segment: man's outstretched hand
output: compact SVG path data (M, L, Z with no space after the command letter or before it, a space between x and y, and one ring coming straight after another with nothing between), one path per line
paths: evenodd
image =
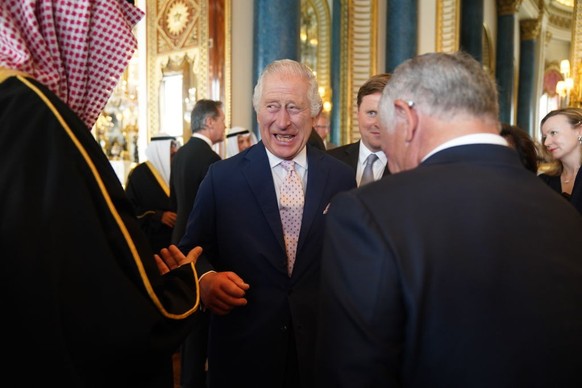
M202 248L198 246L192 249L186 256L180 251L176 245L171 245L167 248L163 248L158 256L158 254L154 255L157 266L159 270L162 275L182 265L191 263L195 263L198 258L202 252Z

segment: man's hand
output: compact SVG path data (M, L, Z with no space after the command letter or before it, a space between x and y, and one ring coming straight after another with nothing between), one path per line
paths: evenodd
M202 252L202 248L198 246L194 248L189 252L187 256L184 256L182 252L175 245L171 245L167 248L163 248L160 252L160 255L156 254L154 255L157 266L161 274L165 274L171 270L176 268L182 265L191 263L192 261L194 264Z
M213 272L205 274L200 281L201 296L203 304L214 313L218 315L224 315L230 312L235 307L247 305L247 299L243 297L250 286L246 283L237 275L233 272Z
M168 211L164 211L162 214L161 219L161 223L171 228L173 228L174 227L176 222L177 216L175 212Z

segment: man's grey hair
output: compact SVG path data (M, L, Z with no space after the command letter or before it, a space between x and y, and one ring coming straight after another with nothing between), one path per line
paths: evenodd
M206 128L206 119L209 117L215 118L220 116L220 111L223 105L221 101L205 99L202 99L197 101L191 113L191 129L192 133L198 132Z
M311 69L307 66L294 60L286 59L281 59L273 62L266 66L262 72L254 89L253 100L253 105L256 112L259 112L259 106L262 96L264 85L264 79L267 75L278 74L297 75L306 79L309 84L307 97L310 104L310 109L311 117L314 117L318 115L322 107L322 100L319 94L319 88L317 80Z
M459 114L467 114L485 119L498 121L499 109L497 86L493 78L485 71L480 63L468 54L460 51L452 54L444 53L430 53L417 56L404 62L396 68L384 91L379 104L379 121L385 126L394 120L394 107L393 102L398 99L406 101L425 114L443 119L450 119Z

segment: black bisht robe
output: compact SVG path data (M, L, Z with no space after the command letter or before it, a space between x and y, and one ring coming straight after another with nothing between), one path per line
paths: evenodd
M161 249L168 247L171 242L172 231L173 229L162 223L161 219L164 211L170 211L170 198L165 189L169 191L168 187L162 187L146 161L136 166L130 173L128 177L125 189L127 196L134 207L139 222L142 229L147 236L155 253Z
M148 241L139 226L122 186L105 155L89 130L76 114L42 85L28 78L7 76L0 70L0 243L2 255L0 274L3 313L2 350L6 356L1 368L5 379L11 374L30 386L89 387L172 387L171 356L190 330L192 313L198 308L197 277L192 265L186 265L164 276L159 275Z

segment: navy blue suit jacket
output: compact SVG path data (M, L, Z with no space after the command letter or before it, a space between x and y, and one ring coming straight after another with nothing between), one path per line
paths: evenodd
M285 246L276 193L267 154L263 142L258 144L232 157L212 164L199 190L180 248L185 251L198 244L205 250L196 265L200 275L210 270L234 272L250 285L247 295L248 305L232 310L228 315L211 317L208 353L209 359L209 379L211 387L249 386L270 388L282 385L288 350L289 330L294 329L300 372L304 387L313 387L314 359L314 347L319 287L321 251L327 207L336 193L355 188L355 178L348 166L313 147L307 146L308 174L303 217L294 270L291 277L287 275Z

